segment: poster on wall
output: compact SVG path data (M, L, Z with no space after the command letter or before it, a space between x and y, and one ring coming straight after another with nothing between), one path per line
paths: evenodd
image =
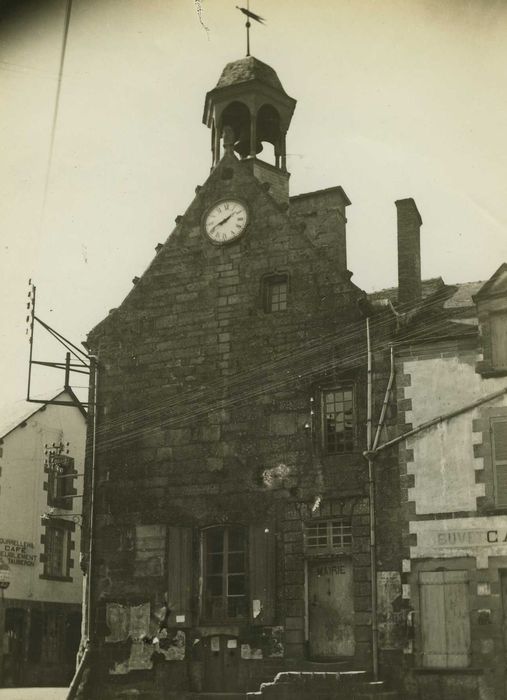
M405 630L405 622L406 610L402 606L402 590L400 573L396 571L379 571L377 577L378 617L379 647L384 650L401 648L404 644Z

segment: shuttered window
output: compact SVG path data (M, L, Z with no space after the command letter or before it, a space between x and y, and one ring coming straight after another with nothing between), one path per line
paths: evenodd
M493 452L494 481L495 491L495 504L499 506L507 506L507 420L504 418L491 419L492 448Z
M204 618L209 621L218 622L225 620L231 620L244 619L248 614L247 595L247 541L246 532L243 527L226 526L210 528L204 532L203 550L204 560L204 584L203 607Z
M251 524L249 528L237 526L218 526L205 529L201 532L201 569L197 577L197 549L193 547L193 529L185 526L171 526L167 527L168 621L169 626L188 627L195 623L193 612L196 601L193 597L197 592L198 577L200 581L200 615L203 622L228 622L236 620L250 620L253 624L264 625L274 624L275 615L275 600L276 570L274 529L268 523Z
M507 313L493 313L490 317L491 340L492 360L493 367L499 369L503 369L507 368Z
M154 524L156 525L137 525L135 529L135 553L134 576L161 576L164 570L166 543L166 525Z
M470 624L468 594L468 575L466 571L438 571L436 572L421 572L419 576L420 590L420 605L422 656L422 665L431 668L464 668L470 664Z

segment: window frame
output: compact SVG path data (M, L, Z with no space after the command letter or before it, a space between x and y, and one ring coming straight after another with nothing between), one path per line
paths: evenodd
M494 416L490 418L491 457L491 461L493 473L493 494L495 506L497 508L507 508L507 499L504 503L499 501L498 476L498 466L503 467L507 472L507 459L498 460L496 454L495 430L494 427L497 424L505 424L507 429L507 416Z
M278 314L288 310L289 306L289 299L290 283L288 273L280 272L281 273L270 274L263 277L262 284L262 302L264 313L269 314ZM272 292L274 287L283 283L285 284L285 307L273 309L272 306L273 305Z
M354 382L343 382L332 386L324 387L320 391L320 412L321 446L325 455L332 456L339 456L353 453L356 448L357 437L356 433L357 429L356 410L356 388ZM331 451L329 447L326 417L326 395L333 392L345 391L350 390L352 394L352 411L351 444L350 449L345 448L345 443L348 442L344 439L344 449L337 451Z
M491 362L491 366L493 370L502 372L507 370L507 348L504 349L505 356L501 364L498 362L498 358L496 357L498 345L494 340L493 328L494 324L499 318L503 318L507 328L507 309L498 309L500 310L491 311L488 316L490 342Z
M340 554L350 554L353 550L352 518L348 517L334 516L323 518L315 518L304 523L304 547L306 556L326 556ZM326 540L324 545L316 544L318 545L309 544L309 538L320 537L317 535L310 535L308 531L312 527L317 527L324 524L326 528L325 534L319 535ZM339 524L340 530L339 536L342 541L341 545L335 545L333 540L335 535L335 524Z
M44 569L43 578L58 579L58 580L70 578L70 529L60 522L46 523L44 539ZM52 538L56 532L64 534L61 541L61 553L58 555L61 560L61 568L57 570L52 567L52 554L51 547L55 545Z
M48 484L48 505L60 509L69 510L73 510L73 500L70 496L75 496L74 481L76 473L74 459L68 455L64 454L56 454L51 456L49 463Z
M249 531L246 526L231 523L208 526L201 530L201 569L202 575L200 617L202 622L213 624L226 624L246 622L250 619L249 581L250 577L249 550ZM221 578L222 588L221 598L222 602L222 614L215 617L207 611L207 602L208 580L209 576L219 574L208 574L208 557L209 553L207 537L213 532L222 531L222 557L223 557ZM229 534L231 530L241 531L244 543L243 558L244 565L242 574L238 571L237 575L244 575L244 592L242 596L228 595L229 576L234 575L229 573L229 564L228 557L230 553L229 546ZM244 614L236 617L230 617L228 603L229 599L237 597L244 597Z

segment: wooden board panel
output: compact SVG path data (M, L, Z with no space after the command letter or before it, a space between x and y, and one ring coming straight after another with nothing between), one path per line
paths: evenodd
M308 602L310 655L315 658L334 658L344 656L353 656L355 649L354 622L353 575L352 561L348 558L338 558L324 561L317 560L308 562Z

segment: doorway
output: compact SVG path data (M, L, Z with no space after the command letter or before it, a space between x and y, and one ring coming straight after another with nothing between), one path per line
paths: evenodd
M24 647L26 616L26 610L19 608L7 608L5 615L5 631L4 644L3 667L3 684L7 687L15 687L21 685L23 678L24 656Z
M500 584L503 615L503 623L502 628L503 632L504 654L504 661L503 665L504 677L504 690L507 698L507 569L499 570L500 578Z
M352 559L345 557L340 557L327 560L318 559L308 560L308 622L309 652L311 657L315 659L330 659L347 656L353 656L355 651L354 623L353 573Z
M240 650L237 638L224 634L204 638L202 642L204 662L204 668L203 691L216 693L225 692L238 692L240 688L239 670L240 656Z

